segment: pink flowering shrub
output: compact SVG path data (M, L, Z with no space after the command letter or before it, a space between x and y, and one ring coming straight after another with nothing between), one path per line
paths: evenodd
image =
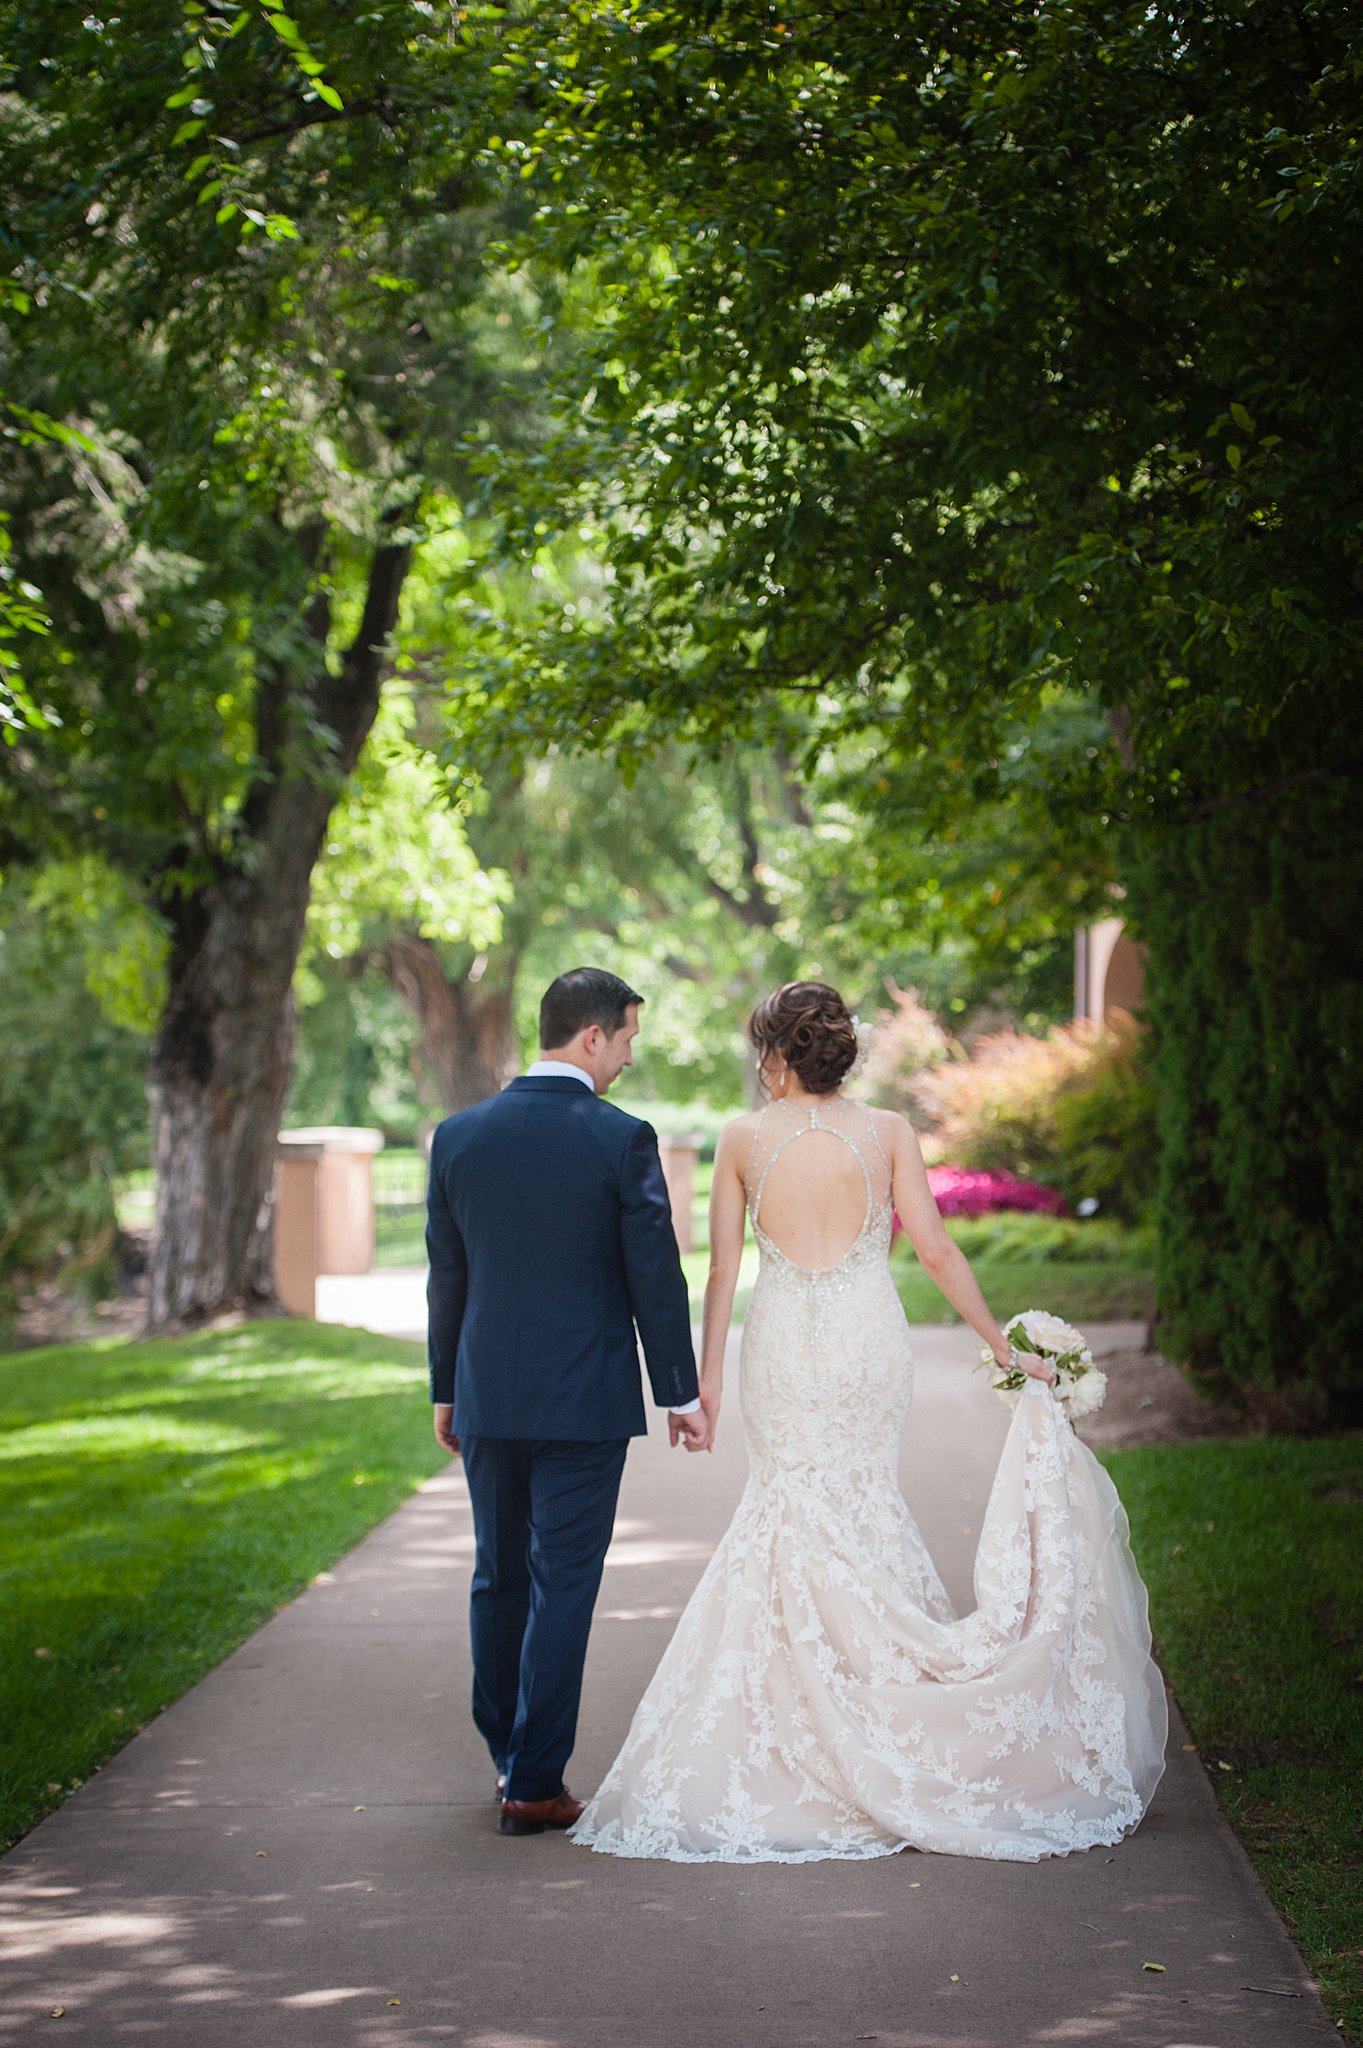
M1013 1030L1000 1031L979 1039L969 1060L949 1059L916 1074L912 1085L920 1108L939 1142L939 1156L972 1167L998 1169L1029 1178L1053 1164L1055 1153L1053 1122L1055 1104L1063 1090L1080 1082L1104 1037L1104 1027L1079 1023L1055 1028L1042 1038Z
M1105 1217L1137 1223L1154 1189L1158 1155L1154 1095L1142 1061L1140 1026L1120 1012L1103 1023L1076 1023L1054 1029L1042 1038L1006 1030L981 1039L968 1059L950 1058L915 1075L911 1084L929 1133L930 1156L959 1168L1014 1177L1022 1184L1041 1182L1059 1190L1069 1205L1097 1204Z
M1001 1170L971 1169L948 1165L929 1167L927 1178L941 1215L974 1217L1002 1210L1009 1210L1056 1215L1064 1213L1065 1201L1061 1191Z
M918 1131L942 1214L973 1218L1008 1210L1057 1215L1102 1213L1103 1218L1132 1225L1141 1222L1153 1195L1159 1166L1154 1094L1142 1057L1142 1027L1129 1015L1114 1012L1104 1023L1083 1021L1056 1027L1039 1037L1011 1029L990 1031L967 1048L945 1032L913 991L891 988L895 1012L878 1018L863 1078L870 1101L905 1113Z

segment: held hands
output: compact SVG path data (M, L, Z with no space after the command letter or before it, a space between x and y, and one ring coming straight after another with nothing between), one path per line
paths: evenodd
M453 1404L435 1404L433 1409L434 1433L437 1441L451 1456L458 1457L461 1453L460 1439L453 1433Z
M686 1414L668 1413L668 1425L669 1445L674 1448L679 1444L683 1444L688 1452L699 1452L710 1448L712 1432L709 1420L703 1408Z

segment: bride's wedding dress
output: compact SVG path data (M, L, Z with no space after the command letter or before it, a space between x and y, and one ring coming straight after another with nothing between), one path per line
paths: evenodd
M974 1567L976 1610L958 1619L897 1484L897 1463L913 1390L908 1328L890 1272L891 1174L870 1112L841 1097L807 1111L775 1102L760 1118L744 1183L761 1263L743 1334L739 1375L751 1476L732 1523L704 1573L636 1713L623 1748L573 1834L603 1853L678 1861L777 1862L880 1856L906 1847L1020 1862L1116 1842L1142 1818L1162 1771L1167 1722L1164 1685L1151 1656L1146 1596L1129 1549L1127 1520L1113 1485L1041 1382L1029 1381L1013 1416L987 1508ZM814 1270L796 1263L763 1228L763 1192L781 1160L787 1194L817 1206L830 1173L830 1145L800 1145L815 1130L845 1143L864 1175L866 1210L857 1238L835 1263Z

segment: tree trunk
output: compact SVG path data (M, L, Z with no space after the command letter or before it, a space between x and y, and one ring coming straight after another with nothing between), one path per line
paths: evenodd
M518 1069L519 1051L514 1028L515 959L499 961L500 973L494 986L451 980L445 973L434 945L415 934L399 933L388 940L389 973L394 986L421 1023L424 1051L448 1114L497 1094Z
M161 1330L194 1324L227 1311L274 1306L269 1209L276 1141L291 1064L293 1021L290 981L302 931L291 888L263 895L249 880L236 879L187 905L171 962L171 995L153 1046L148 1071L158 1203L150 1264L149 1327Z
M293 1044L292 981L303 937L312 871L342 779L352 772L377 710L386 652L410 555L410 546L384 543L374 553L360 627L335 676L321 668L306 706L293 707L335 736L335 748L324 770L312 776L289 764L290 719L282 683L273 693L261 677L257 746L262 767L240 813L251 854L189 896L170 896L160 905L173 930L168 1002L151 1051L149 1077L158 1201L150 1262L149 1329L191 1328L225 1313L276 1309L271 1206L277 1136L291 1068ZM321 604L309 622L321 652L329 623Z

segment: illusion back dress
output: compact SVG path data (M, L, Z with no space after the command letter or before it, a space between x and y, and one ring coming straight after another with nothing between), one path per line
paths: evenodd
M905 1847L1022 1862L1117 1841L1142 1818L1162 1771L1167 1724L1165 1689L1151 1655L1145 1591L1130 1554L1126 1517L1112 1484L1040 1381L1029 1380L1013 1416L986 1511L974 1567L975 1610L958 1619L896 1482L913 1389L909 1331L888 1264L892 1222L891 1172L870 1111L835 1096L810 1108L773 1102L759 1118L744 1183L761 1262L743 1333L739 1384L751 1474L733 1520L687 1605L615 1761L573 1836L602 1853L680 1861L783 1862L885 1855ZM830 1264L797 1264L801 1222L844 1213L849 1170L864 1184L864 1218L850 1246Z

